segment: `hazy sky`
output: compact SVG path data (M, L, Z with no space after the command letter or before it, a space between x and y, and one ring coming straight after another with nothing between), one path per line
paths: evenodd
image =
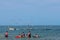
M60 0L0 0L0 25L25 25L29 24L34 25L60 25Z

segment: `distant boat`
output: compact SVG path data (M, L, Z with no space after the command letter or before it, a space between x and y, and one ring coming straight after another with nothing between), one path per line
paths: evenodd
M9 27L11 28L7 28L12 31L16 30L16 28L15 28Z

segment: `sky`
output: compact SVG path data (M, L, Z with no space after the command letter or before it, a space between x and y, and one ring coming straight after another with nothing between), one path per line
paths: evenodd
M27 24L32 25L60 25L60 0L0 0L0 25L29 25Z

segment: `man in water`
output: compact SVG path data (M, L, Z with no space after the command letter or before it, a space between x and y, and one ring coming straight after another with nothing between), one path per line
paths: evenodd
M30 37L31 39L31 32L29 31L27 35L29 39Z
M8 31L5 32L5 37L8 38Z

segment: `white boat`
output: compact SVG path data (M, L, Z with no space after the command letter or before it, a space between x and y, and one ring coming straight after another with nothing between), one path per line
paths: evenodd
M16 30L20 30L17 28L9 27L8 29L12 31Z
M10 27L12 28L7 28L12 31L13 31L17 29Z

